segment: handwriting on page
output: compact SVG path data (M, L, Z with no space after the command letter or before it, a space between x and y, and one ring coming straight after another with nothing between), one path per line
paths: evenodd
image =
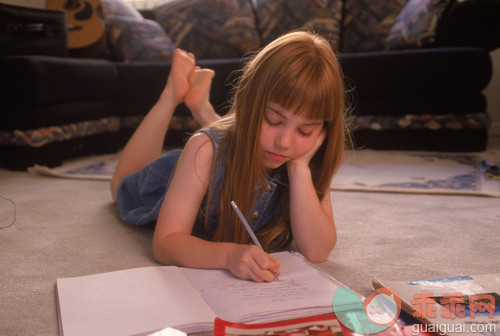
M204 292L209 293L220 292L221 295L227 296L229 294L245 302L252 301L260 301L265 299L266 301L279 302L304 299L304 297L313 294L310 283L304 282L304 279L297 279L291 276L282 275L279 281L260 283L256 283L248 281L231 279L227 282L227 274L212 274L211 278L203 279L212 284L199 289L202 296Z
M216 270L204 271L189 269L182 270L186 276L213 310L220 312L224 311L228 314L222 317L231 320L248 316L261 315L272 312L283 312L300 310L306 307L319 307L323 308L332 306L332 300L336 285L315 270L311 272L310 265L306 266L300 259L298 265L284 265L282 260L280 280L271 282L257 283L252 281L237 279L229 271Z

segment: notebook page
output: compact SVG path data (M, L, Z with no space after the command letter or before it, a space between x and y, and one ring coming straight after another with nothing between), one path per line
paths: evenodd
M79 277L57 279L57 292L59 304L61 335L126 335L139 334L159 330L171 326L187 332L212 330L215 314L176 267L144 267L126 270Z
M229 271L218 270L202 273L195 269L181 269L212 309L221 318L235 322L265 322L333 312L332 303L334 293L337 286L316 268L302 258L287 252L273 254L281 261L279 281L260 283L235 278Z

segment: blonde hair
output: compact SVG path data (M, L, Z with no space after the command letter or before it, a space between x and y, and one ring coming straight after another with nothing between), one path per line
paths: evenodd
M270 43L254 56L244 67L235 89L232 105L228 114L215 127L227 130L227 134L221 145L220 153L225 163L223 180L218 201L220 210L220 222L212 240L240 243L249 243L249 237L242 225L234 225L240 221L230 205L231 199L235 201L243 213L249 216L252 206L261 194L267 177L259 153L259 137L264 113L269 102L273 102L287 109L294 109L297 114L312 120L324 120L327 135L323 144L310 162L314 185L320 199L329 189L330 182L341 161L345 145L346 133L344 114L344 87L340 65L329 44L326 40L312 33L301 31L295 31L287 34ZM289 196L283 198L275 217L261 230L255 233L266 251L271 252L286 248L293 239L290 226Z

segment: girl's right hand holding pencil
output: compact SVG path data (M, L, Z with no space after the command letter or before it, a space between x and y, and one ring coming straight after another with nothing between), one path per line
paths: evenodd
M228 268L233 275L242 279L251 280L258 282L269 281L274 281L275 279L274 273L279 274L279 268L280 264L279 260L270 255L257 246L255 245L245 245L235 244L234 248L228 256L227 262Z

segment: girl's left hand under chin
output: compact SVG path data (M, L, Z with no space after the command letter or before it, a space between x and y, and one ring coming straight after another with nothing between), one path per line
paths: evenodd
M303 165L307 167L309 166L309 163L315 154L323 143L326 137L326 130L327 129L323 128L318 136L316 141L312 148L310 150L300 157L291 160L287 162L288 169L289 167L296 165Z

